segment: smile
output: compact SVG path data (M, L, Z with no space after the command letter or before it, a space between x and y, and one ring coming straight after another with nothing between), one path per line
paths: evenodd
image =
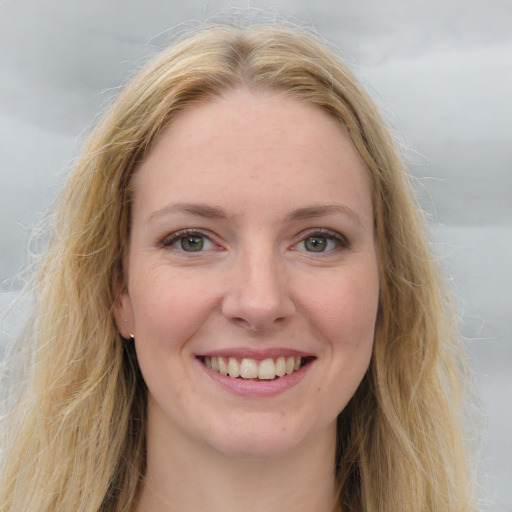
M272 380L289 375L299 370L313 358L308 358L297 356L270 358L259 360L251 358L244 358L213 356L205 356L202 360L203 364L208 368L222 375L230 377L234 379L238 378L245 379Z

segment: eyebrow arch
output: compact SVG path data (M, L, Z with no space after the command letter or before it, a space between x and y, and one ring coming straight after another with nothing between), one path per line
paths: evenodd
M308 207L298 209L292 212L288 216L288 220L302 220L315 218L333 214L341 214L347 216L362 227L363 224L359 215L353 210L347 206L336 204L331 204L329 205L315 205Z
M226 213L220 208L201 204L189 203L178 203L174 204L168 205L151 213L146 220L147 224L155 218L168 214L175 213L183 213L199 217L219 219L226 219L227 217Z
M218 219L228 219L227 215L222 208L196 203L178 203L165 206L151 213L146 220L146 223L151 222L154 218L173 213L183 213L200 217ZM359 225L363 225L359 215L353 210L347 206L335 204L329 205L315 205L297 209L287 215L287 221L294 221L316 218L332 214L341 214L347 216Z

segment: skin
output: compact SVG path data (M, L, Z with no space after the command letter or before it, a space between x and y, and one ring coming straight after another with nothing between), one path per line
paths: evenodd
M319 108L279 93L238 90L200 104L184 112L161 134L135 175L132 228L127 265L126 287L116 301L115 312L123 337L134 334L138 360L148 388L148 467L137 510L224 510L276 510L331 511L334 489L335 418L354 394L370 363L379 293L378 265L373 230L373 214L368 174L340 123ZM242 396L220 384L202 362L202 355L234 349L254 355L270 350L297 350L311 357L296 383L272 396ZM188 235L203 250L189 252Z

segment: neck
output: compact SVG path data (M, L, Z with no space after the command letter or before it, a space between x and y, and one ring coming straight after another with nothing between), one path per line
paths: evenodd
M284 511L305 512L332 512L335 489L334 466L334 451L335 433L329 432L293 451L273 457L259 458L235 458L221 454L203 446L196 446L181 439L179 443L174 444L155 442L155 437L148 435L148 454L146 475L135 512L196 512L207 510L211 512L231 512L243 510L247 512L280 512Z

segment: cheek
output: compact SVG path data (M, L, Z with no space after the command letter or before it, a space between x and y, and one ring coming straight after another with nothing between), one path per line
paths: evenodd
M349 350L351 346L355 348L363 344L371 347L373 342L374 330L378 306L379 289L378 278L376 267L371 266L359 270L355 269L344 269L333 275L323 288L315 288L315 293L310 302L317 325L322 330L325 337L333 344L341 344Z
M316 301L314 322L326 345L329 362L320 389L325 392L323 406L330 414L329 418L333 419L343 410L355 392L368 368L372 353L376 318L378 306L379 288L377 273L370 267L359 272L351 271L339 274L331 279L322 298L317 297Z
M196 278L183 279L171 272L150 272L133 283L131 294L134 312L135 328L139 338L148 342L170 346L183 345L190 338L215 306L215 298L204 287L199 287Z

